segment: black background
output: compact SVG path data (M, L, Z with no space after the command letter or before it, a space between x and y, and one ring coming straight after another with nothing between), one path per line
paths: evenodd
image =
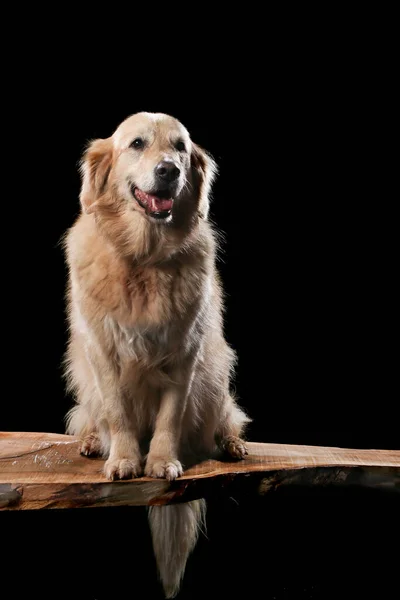
M66 340L64 301L66 272L59 240L78 213L79 178L76 164L88 139L109 136L122 119L139 110L168 112L182 121L195 140L213 155L221 169L213 193L212 218L226 235L219 267L226 291L226 336L239 355L235 386L242 405L254 420L247 434L251 441L400 449L395 412L399 387L392 388L395 364L391 350L394 323L393 290L397 272L389 268L394 241L383 176L379 176L385 139L381 137L389 119L385 95L376 94L379 72L371 79L371 62L333 56L276 58L252 67L232 57L227 71L218 60L206 66L204 55L195 59L201 62L182 79L172 68L160 82L160 65L145 79L135 68L121 76L112 61L95 74L90 68L98 54L82 64L79 57L51 56L48 49L32 59L28 51L6 86L3 145L10 160L2 163L9 190L3 195L3 340L4 388L0 416L1 430L64 432L64 415L71 404L61 380L61 362ZM383 492L291 490L254 503L247 498L221 499L209 509L209 539L202 538L189 564L181 598L204 597L214 592L222 597L291 598L362 597L366 589L390 590L390 541L394 534L394 497ZM22 560L27 580L18 582L18 590L41 588L44 597L63 597L66 579L74 594L89 598L158 597L144 510L101 510L1 516L8 537L7 564L11 570L28 539L36 546L40 559ZM75 573L82 574L84 584L77 585ZM40 567L46 555L46 571Z

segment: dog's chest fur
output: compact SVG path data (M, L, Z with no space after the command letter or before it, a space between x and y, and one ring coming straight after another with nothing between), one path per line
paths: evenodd
M71 300L77 328L83 335L104 346L104 350L110 357L131 358L146 365L162 363L169 356L189 349L197 343L207 320L208 308L213 290L213 253L210 238L206 231L196 237L195 243L186 246L169 258L154 264L142 264L137 260L122 257L99 235L93 223L85 217L78 222L68 239L68 248L71 273Z
M199 270L194 271L187 265L177 262L155 267L138 267L130 269L121 283L121 304L115 315L109 315L108 323L112 329L116 344L122 353L142 361L162 361L170 354L180 352L187 345L191 343L190 337L202 304L206 301L207 291L207 279Z
M198 341L211 290L210 275L206 268L201 268L201 260L196 256L196 268L193 268L193 257L178 258L159 265L145 266L136 266L110 257L106 260L104 255L98 256L78 269L79 289L86 292L80 299L81 313L85 314L85 303L89 302L91 306L90 313L96 315L96 320L91 325L97 328L101 322L108 348L122 358L132 359L145 365L165 363L171 357L191 348Z

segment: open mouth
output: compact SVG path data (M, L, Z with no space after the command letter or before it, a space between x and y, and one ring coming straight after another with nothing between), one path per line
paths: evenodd
M173 198L170 197L170 193L168 190L158 191L154 194L147 193L132 185L132 193L139 206L145 211L147 215L160 220L168 218L171 215L173 203Z

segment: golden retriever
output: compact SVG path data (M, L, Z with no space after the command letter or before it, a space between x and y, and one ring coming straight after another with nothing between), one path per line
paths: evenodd
M107 458L104 469L106 478L112 479L137 477L141 475L172 480L182 475L183 465L212 455L218 447L236 459L242 459L247 452L241 436L248 420L229 390L235 355L224 338L222 289L216 269L216 235L208 219L210 190L216 173L216 165L210 155L192 141L186 128L177 120L165 114L139 113L126 119L108 139L95 140L89 145L82 160L81 213L65 237L66 259L69 271L68 302L69 341L66 357L66 376L76 401L68 416L67 432L82 437L82 454L99 454ZM166 598L177 594L188 556L195 545L205 502L198 500L187 504L150 508L149 515L155 554Z

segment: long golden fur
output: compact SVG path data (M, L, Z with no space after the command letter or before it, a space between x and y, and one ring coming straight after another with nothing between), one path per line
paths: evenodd
M82 452L87 455L100 454L106 457L105 474L108 479L138 477L144 472L148 476L172 480L182 474L183 465L212 455L218 447L240 460L247 452L240 438L248 419L230 392L230 381L235 355L224 339L222 317L223 305L221 284L216 271L216 235L208 220L210 190L217 167L209 155L192 141L185 127L174 118L163 114L139 113L125 120L110 138L91 142L82 160L81 214L65 237L66 258L69 270L68 315L70 336L66 359L66 375L76 401L68 416L68 432L82 437ZM156 557L167 598L177 593L188 555L195 543L204 503L197 501L188 505L152 508L149 513Z

